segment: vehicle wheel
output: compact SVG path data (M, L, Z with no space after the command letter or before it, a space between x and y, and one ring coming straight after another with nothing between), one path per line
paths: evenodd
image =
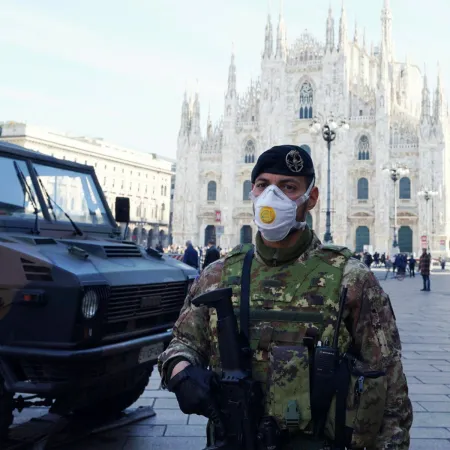
M9 428L13 422L14 398L13 394L6 391L3 384L3 380L0 376L0 441L1 441L7 438Z
M149 379L153 371L153 366L139 369L140 373L136 375L137 380L133 387L127 390L115 394L114 396L103 399L94 404L82 408L74 411L74 413L78 416L101 418L110 418L118 416L123 411L137 401L143 393L149 382Z

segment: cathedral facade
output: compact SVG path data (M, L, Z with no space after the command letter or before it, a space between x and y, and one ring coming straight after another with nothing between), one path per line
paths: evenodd
M310 126L314 118L324 124L328 118L344 119L349 126L348 132L339 131L331 146L331 230L334 243L361 252L368 244L374 251L391 253L396 235L401 252L420 254L424 245L429 246L433 256L449 255L450 217L450 152L445 147L450 138L448 113L439 75L435 89L430 89L426 74L408 61L400 62L395 59L392 38L392 17L388 0L384 0L381 15L381 40L379 46L369 45L355 27L353 38L349 36L344 7L336 30L331 8L327 17L325 45L305 31L291 46L287 43L285 23L280 13L275 34L270 14L267 21L260 77L242 93L237 92L238 70L232 53L224 105L224 115L214 127L209 117L204 134L200 127L200 102L198 94L183 99L178 143L173 218L173 242L182 245L188 238L196 245L204 245L210 238L223 248L254 240L256 228L253 222L252 205L248 195L251 189L250 174L257 157L272 146L283 144L307 145L316 167L316 184L320 190L320 200L307 219L322 240L325 229L328 161L326 143L320 134L310 134ZM406 169L394 183L388 169L396 166ZM433 193L427 201L422 194L425 190Z

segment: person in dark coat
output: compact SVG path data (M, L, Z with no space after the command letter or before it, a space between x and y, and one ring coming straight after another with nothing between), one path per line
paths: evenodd
M431 260L431 256L427 251L426 249L423 249L423 252L420 258L419 265L419 269L421 274L423 278L423 289L420 290L422 291L430 291L430 274Z
M209 264L210 264L219 259L220 259L220 254L219 250L215 247L214 242L210 241L208 243L208 247L206 251L205 256L203 267L204 270Z
M187 240L189 241L186 241L186 249L183 256L183 263L187 264L194 268L199 269L199 258L198 253L194 248L191 241Z

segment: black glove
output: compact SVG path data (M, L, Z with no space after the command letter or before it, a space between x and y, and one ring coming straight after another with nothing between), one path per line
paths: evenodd
M177 398L181 411L186 414L196 414L211 418L216 415L216 410L213 394L213 390L218 388L219 384L217 374L210 370L204 369L201 367L190 365L169 380L167 387L169 391L174 392Z

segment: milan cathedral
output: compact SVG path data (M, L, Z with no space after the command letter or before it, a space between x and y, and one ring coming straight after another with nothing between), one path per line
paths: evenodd
M426 72L407 60L402 62L395 60L392 38L392 16L388 0L384 0L381 16L381 39L378 45L367 45L364 35L355 26L354 37L349 37L345 7L342 8L337 33L331 8L326 19L325 45L305 31L293 44L287 43L285 21L280 13L275 37L270 13L267 20L260 76L242 93L237 92L238 70L232 53L229 69L223 116L214 126L209 116L204 134L200 127L200 100L198 94L183 99L177 153L177 171L174 198L173 225L173 242L181 245L188 238L196 245L204 245L210 238L223 248L254 240L255 229L249 192L251 188L250 173L259 154L275 145L289 143L308 146L315 164L321 199L307 219L321 239L325 230L327 163L327 149L321 134L314 135L309 132L313 117L323 122L331 116L346 120L350 131L339 133L331 148L331 229L334 243L359 251L369 244L374 251L389 253L392 249L395 228L400 251L419 254L426 241L434 257L448 255L450 230L450 152L445 149L450 137L448 108L444 101L440 74L431 93ZM394 184L388 169L397 166L406 169ZM428 197L422 194L427 191L434 194Z

